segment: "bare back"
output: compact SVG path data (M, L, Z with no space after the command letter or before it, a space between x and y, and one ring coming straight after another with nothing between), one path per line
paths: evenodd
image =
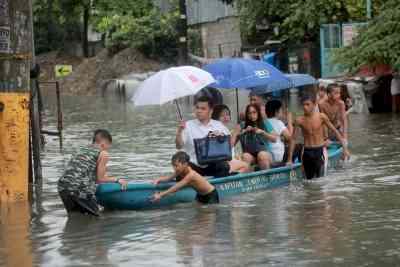
M302 131L304 138L304 146L307 147L318 147L323 146L324 142L324 122L320 112L313 112L312 115L308 116L302 116L297 118L296 123L302 130Z
M209 193L214 190L214 186L209 183L205 178L195 171L193 170L191 170L184 179L187 178L189 178L190 182L189 181L189 186L193 187L199 194L204 195L208 194Z
M345 109L345 104L341 99L340 102L331 103L327 100L326 100L319 103L319 111L322 113L326 114L330 121L336 129L343 127L341 120L341 112L344 107Z

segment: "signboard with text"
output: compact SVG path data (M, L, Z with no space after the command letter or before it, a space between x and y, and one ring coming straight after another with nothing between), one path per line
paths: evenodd
M0 26L0 53L10 53L10 27L6 26Z

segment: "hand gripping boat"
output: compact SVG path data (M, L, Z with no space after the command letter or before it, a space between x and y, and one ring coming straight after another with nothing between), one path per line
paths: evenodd
M166 190L174 184L174 182L162 183L155 185L149 182L137 183L128 183L127 191L121 191L120 185L115 183L105 183L98 186L96 194L99 203L107 209L132 210L154 209L181 203L195 201L196 192L193 188L187 187L173 194L166 196L156 203L151 203L151 198L155 192ZM220 200L238 194L273 188L290 184L291 181L304 179L300 163L296 163L289 167L282 167L231 176L216 178L210 178L209 182L217 188ZM328 166L329 169L335 168L340 160L342 152L342 148L335 144L328 148L329 159Z

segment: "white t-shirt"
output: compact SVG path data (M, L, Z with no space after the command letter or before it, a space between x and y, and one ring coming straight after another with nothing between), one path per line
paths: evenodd
M396 75L395 74L391 82L391 96L400 94L400 77Z
M203 138L208 135L210 131L220 132L226 135L230 135L229 130L219 121L214 120L210 120L207 125L202 124L198 119L193 119L195 120L190 120L186 122L186 128L182 131L182 135L184 146L183 144L183 149L190 157L190 161L195 164L199 166L196 155L194 145L194 139ZM200 167L205 167L204 165Z
M283 159L285 149L284 144L281 139L282 132L286 129L287 129L285 125L281 120L274 118L270 118L266 120L272 125L273 131L279 135L277 141L275 142L271 142L269 143L270 151L272 155L273 159L273 162L281 162Z

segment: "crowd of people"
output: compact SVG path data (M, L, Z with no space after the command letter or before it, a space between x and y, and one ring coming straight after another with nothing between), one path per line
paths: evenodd
M327 148L331 142L340 142L343 148L343 158L350 157L347 147L348 127L346 109L346 104L341 97L341 87L337 84L330 84L327 88L321 87L317 93L305 93L301 99L303 110L303 115L293 119L291 114L279 99L271 99L265 102L262 96L250 93L249 103L246 107L244 113L240 114L241 121L232 129L228 128L231 124L231 111L227 105L213 105L212 99L206 96L197 97L194 104L194 119L186 121L180 121L176 130L175 143L176 147L179 151L173 155L171 162L174 172L170 175L160 177L152 182L156 185L165 181L177 180L175 184L167 190L154 194L151 201L155 202L187 186L193 187L197 192L197 201L208 204L219 202L217 189L208 181L207 177L221 177L258 170L264 170L285 165L290 166L295 162L301 162L303 171L306 179L312 179L324 175L328 155ZM119 183L123 191L127 185L127 180L107 176L106 167L109 157L107 152L112 142L112 137L108 131L100 129L94 133L93 142L90 146L83 148L73 157L58 183L58 190L67 212L76 211L98 215L99 213L94 195L96 183ZM228 140L230 149L229 155L224 159L209 162L205 164L199 159L199 155L196 149L196 140L207 138L216 138L223 136L230 137L220 140ZM297 144L299 130L301 130L303 141ZM236 145L240 143L240 149Z

